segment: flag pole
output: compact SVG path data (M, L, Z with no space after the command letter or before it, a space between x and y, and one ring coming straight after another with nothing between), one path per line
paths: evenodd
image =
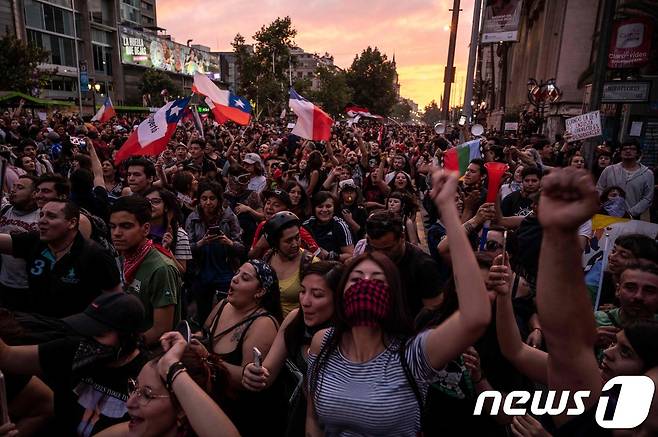
M598 307L599 307L602 290L604 275L605 270L607 262L607 254L609 246L610 238L610 233L605 233L606 238L603 252L603 256L601 268L601 272L598 285L596 299L595 297L594 311L597 311Z

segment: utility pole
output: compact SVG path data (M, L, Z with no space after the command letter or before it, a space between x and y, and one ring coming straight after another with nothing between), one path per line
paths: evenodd
M473 88L475 65L478 52L479 38L479 29L481 13L481 5L483 0L475 0L473 16L472 30L470 43L465 90L463 108L463 112L468 122L471 121L473 109L470 102L473 100Z
M616 9L616 0L603 0L603 14L601 22L601 27L598 39L598 46L593 75L592 90L590 101L590 112L599 109L603 86L606 76L607 62L614 17Z
M451 86L454 79L455 72L454 61L458 25L460 0L454 0L452 11L451 31L450 36L448 52L447 63L444 74L444 89L441 116L442 116L442 120L447 121L449 116L449 111L451 90Z

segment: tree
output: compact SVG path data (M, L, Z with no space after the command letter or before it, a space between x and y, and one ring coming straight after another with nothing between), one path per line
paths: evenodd
M355 104L367 107L373 113L387 116L396 102L395 77L396 73L394 65L376 48L369 47L359 55L357 55L347 73L347 83L353 90L353 100Z
M441 121L442 117L441 112L434 99L426 106L425 106L421 120L425 123L429 125L433 125L440 121Z
M391 113L391 117L397 121L402 123L410 121L411 117L411 112L412 108L408 101L402 100L394 105Z
M26 93L32 93L45 85L50 74L56 71L48 71L37 68L38 65L43 63L49 58L49 53L36 45L28 44L18 39L12 35L6 34L0 40L0 90L13 91L20 91Z
M345 72L335 69L331 69L324 66L318 68L317 73L320 84L319 90L310 92L308 98L320 106L331 115L335 117L339 116L344 110L345 106L350 102L352 95L352 90L347 84L347 80Z
M150 96L151 105L156 106L160 106L164 105L164 99L161 91L166 90L169 96L174 97L181 95L182 91L180 87L172 80L168 74L154 69L149 69L143 74L139 84L139 88L142 94L146 94Z
M245 41L244 37L239 34L235 37L232 45L237 58L237 64L240 77L240 81L238 93L257 103L267 114L272 115L279 112L287 105L288 79L288 72L290 57L290 49L294 47L294 38L297 32L292 26L290 17L278 18L267 26L263 26L253 37L255 43L252 51Z

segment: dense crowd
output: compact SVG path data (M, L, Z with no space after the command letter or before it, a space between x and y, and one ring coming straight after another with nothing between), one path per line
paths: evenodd
M313 142L291 135L285 119L265 119L241 126L204 120L201 129L191 120L182 120L166 149L157 156L134 156L118 164L113 157L142 118L122 115L104 124L54 112L42 120L19 107L0 116L0 154L4 168L0 217L0 368L4 373L10 421L0 427L0 435L41 436L382 436L449 435L526 436L655 435L658 431L658 402L654 399L646 422L632 430L608 430L598 426L594 413L605 382L619 375L645 375L658 382L658 246L654 235L621 234L607 252L599 292L588 287L582 257L594 247L593 215L655 222L653 171L642 164L638 143L600 144L591 158L579 142L536 135L524 138L490 132L480 139L479 158L468 159L462 174L441 169L447 151L473 138L465 128L439 134L431 127L365 121L334 124L329 142ZM589 391L582 415L473 415L478 395L490 391ZM488 197L490 162L508 165L498 194Z

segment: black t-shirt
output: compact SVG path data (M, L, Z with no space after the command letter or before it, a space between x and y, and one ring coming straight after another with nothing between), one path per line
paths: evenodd
M312 235L319 246L329 252L341 253L341 248L347 246L354 244L349 226L344 220L334 216L330 222L326 223L320 223L314 215L302 224Z
M124 366L113 368L103 366L97 369L91 369L85 372L74 372L72 368L74 357L79 344L79 339L67 337L39 345L39 359L44 381L54 392L54 411L55 421L52 435L73 436L90 436L112 425L129 420L125 403L128 398L128 378L136 379L143 365L148 361L142 352L134 359Z
M360 227L359 232L353 232L351 226L352 236L354 241L357 241L365 237L365 231L368 214L364 206L355 203L344 208L349 210L352 214L352 218Z
M78 233L69 252L57 261L45 242L41 242L38 233L33 232L12 235L13 256L26 260L31 308L37 313L47 316L61 318L81 312L103 291L115 288L120 282L119 272L115 259L104 249L94 242L85 239Z
M405 243L405 253L401 259L397 264L405 293L408 303L411 317L415 317L423 306L422 300L433 298L439 295L441 291L440 288L442 284L437 263L427 254L410 243Z
M519 216L526 217L532 213L532 201L527 197L523 196L521 191L516 191L505 197L501 203L501 210L504 217Z

